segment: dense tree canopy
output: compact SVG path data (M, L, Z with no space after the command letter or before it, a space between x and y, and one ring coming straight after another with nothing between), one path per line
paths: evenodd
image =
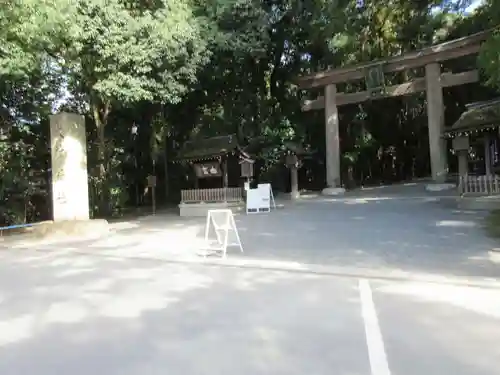
M472 15L465 12L471 1L433 0L412 1L396 0L309 0L3 0L0 7L0 121L0 173L1 221L8 222L40 219L50 215L46 202L50 199L48 181L49 158L47 140L49 114L61 109L74 111L86 116L90 146L89 169L94 214L145 204L144 183L147 174L158 174L164 203L175 202L185 174L181 166L170 163L184 142L194 137L235 133L242 143L265 139L265 147L260 147L260 178L271 180L277 189L286 189L287 177L280 159L285 141L296 141L313 152L301 170L300 183L303 188L320 189L325 185L323 111L302 113L300 109L301 99L316 95L315 91L299 92L292 81L299 74L391 56L496 26L500 15L500 0L487 0ZM340 112L343 183L349 186L400 180L428 175L429 169L425 93L342 107ZM457 119L467 102L492 98L500 85L500 34L496 34L482 46L478 64L484 74L483 83L449 89L445 94L447 125ZM476 57L450 62L445 69L462 71L477 66ZM387 77L388 82L397 83L422 73L418 69ZM360 88L357 83L350 83L339 89L350 92ZM134 125L138 127L138 134L130 134Z

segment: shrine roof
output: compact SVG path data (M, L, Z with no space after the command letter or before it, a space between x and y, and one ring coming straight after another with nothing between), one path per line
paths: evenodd
M500 98L498 98L493 100L468 104L466 110L454 124L445 131L446 135L453 137L460 135L465 135L475 131L484 131L496 128L500 125Z
M230 154L237 153L242 157L246 159L251 159L249 155L242 149L238 143L235 133L230 135L227 135L196 139L186 142L177 155L177 161L195 161L208 160L222 157Z

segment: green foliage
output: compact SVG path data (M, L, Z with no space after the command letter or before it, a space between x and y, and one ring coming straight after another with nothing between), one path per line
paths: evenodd
M62 97L67 97L62 108L84 114L88 120L89 164L93 211L98 212L100 200L114 213L128 204L148 204L144 181L150 173L159 174L159 184L181 188L185 180L184 171L170 162L183 142L195 134L205 136L236 133L242 143L265 139L259 151L262 178L283 179L282 157L285 143L290 141L310 147L316 153L302 168L301 180L307 187L322 188L324 183L324 113L302 113L299 108L303 97L320 93L298 91L292 83L297 75L328 68L344 66L399 54L437 42L473 33L497 24L500 11L500 0L488 0L473 16L462 13L471 0L428 0L415 2L400 0L322 0L302 1L280 0L2 0L0 5L0 103L1 131L9 136L0 143L1 192L12 220L23 221L28 201L37 193L30 175L35 171L46 172L47 166L37 161L47 159L47 117ZM340 111L343 178L357 184L408 178L428 174L428 161L425 94L342 107ZM500 38L497 34L482 46L479 64L491 87L500 88L499 62ZM478 86L474 89L456 88L445 98L448 123L458 117L464 103L488 98L493 92ZM418 69L386 76L386 84L395 84L422 74ZM463 60L446 63L446 69L462 71L475 63ZM364 89L364 83L351 82L338 88L348 92ZM133 123L139 124L139 135L132 137L130 131Z
M191 83L195 81L198 67L207 61L206 42L203 38L203 25L198 24L189 1L175 0L155 1L153 6L147 5L131 7L127 2L116 0L81 0L74 2L67 17L70 27L65 36L65 46L60 53L75 85L89 95L91 100L94 95L100 102L119 103L123 105L143 100L172 103L178 102Z
M40 170L37 164L37 146L41 146L37 141L36 136L27 125L16 124L2 137L0 137L0 174L2 177L0 180L0 201L3 202L3 207L0 211L0 223L6 224L24 222L30 219L34 219L33 215L31 198L36 194L42 192L46 187L39 173L35 173Z
M500 33L498 29L498 25L500 20L500 0L488 0L477 12L473 20L472 20L466 25L473 28L475 25L474 19L477 23L481 23L483 27L494 27L497 29L488 40L482 44L478 60L479 67L480 67L486 78L486 83L490 86L496 89L500 88Z
M68 21L65 17L69 2L65 0L1 0L0 5L0 53L0 76L5 78L16 79L22 78L26 79L40 71L48 71L47 64L53 65L54 54L61 46L61 36L65 34L68 27Z
M496 88L500 88L500 32L496 31L493 36L488 39L481 47L480 55L478 59L479 65L487 79L487 84Z
M205 18L196 16L197 10L189 0L160 0L153 2L131 2L119 0L80 0L76 1L56 0L46 8L53 7L49 14L58 9L64 9L63 17L56 20L59 25L64 25L64 32L55 32L52 40L54 44L50 50L53 64L60 67L73 100L83 102L78 107L85 109L92 118L96 128L96 162L100 168L90 170L100 190L96 195L101 198L101 212L109 212L110 176L108 154L106 150L107 136L105 129L111 112L144 101L177 104L195 82L198 69L209 60L208 40L204 38L204 32L208 30Z

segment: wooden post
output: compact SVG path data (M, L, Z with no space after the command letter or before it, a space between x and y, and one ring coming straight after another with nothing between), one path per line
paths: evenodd
M223 187L226 188L228 187L228 161L227 157L224 158L223 167Z
M433 63L425 66L426 76L427 109L428 121L429 145L432 178L435 182L442 183L446 182L447 172L447 156L446 141L442 136L444 128L444 111L443 96L441 80L440 67L439 63Z
M156 186L152 186L152 214L155 215L156 213Z
M492 165L491 156L491 151L490 149L491 139L488 133L484 137L484 152L485 160L484 158L485 164L485 174L487 175L491 175L491 169Z
M164 165L164 190L165 202L167 202L169 194L169 182L168 163L168 159L167 155L168 149L168 138L169 137L165 136L164 141L163 159Z
M339 123L338 110L336 102L336 98L337 92L335 84L325 86L325 124L326 146L326 180L328 188L333 188L340 187L340 153L339 130Z
M147 185L149 190L149 188L151 189L151 193L152 201L151 200L152 206L152 212L154 216L156 212L156 187L157 179L155 175L149 175L147 178ZM154 166L154 161L153 164Z
M468 173L468 151L462 150L458 151L457 150L458 162L458 166L459 176L466 176Z
M299 195L298 176L298 168L296 165L292 165L291 167L290 165L291 187L291 199L295 199L299 198L300 193Z
M468 161L469 149L470 145L469 144L469 140L468 136L459 136L454 138L453 139L452 144L458 158L458 165L459 177L463 177L467 176L468 172Z

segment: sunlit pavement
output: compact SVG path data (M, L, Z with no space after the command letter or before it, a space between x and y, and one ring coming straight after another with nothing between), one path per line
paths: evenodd
M492 256L491 250L499 247L499 241L487 238L480 224L485 213L455 209L434 197L387 196L373 196L326 198L315 198L288 205L266 214L252 215L236 215L236 223L245 251L243 255L236 249L229 249L228 263L259 263L289 265L298 268L325 267L334 268L335 273L342 273L342 269L349 270L367 270L383 275L395 274L428 275L469 279L493 280L500 279L500 258ZM187 219L171 215L160 215L112 225L114 232L111 236L97 240L77 243L35 245L28 244L24 247L42 251L86 253L115 257L161 259L168 261L205 262L198 254L202 246L205 218Z
M183 374L233 374L437 375L448 374L465 375L498 374L500 354L500 263L490 255L499 242L486 237L481 227L482 213L458 210L432 196L404 196L397 191L378 196L367 192L354 196L331 198L313 197L266 214L235 217L245 252L230 248L227 260L199 257L204 219L180 219L170 214L113 224L113 235L98 240L50 244L10 244L0 249L0 374Z
M414 282L385 282L367 279L334 277L314 274L211 267L190 264L173 264L152 260L113 259L92 255L49 253L26 250L18 252L0 252L0 374L83 374L186 374L285 374L387 375L498 374L500 359L500 289L481 289Z

